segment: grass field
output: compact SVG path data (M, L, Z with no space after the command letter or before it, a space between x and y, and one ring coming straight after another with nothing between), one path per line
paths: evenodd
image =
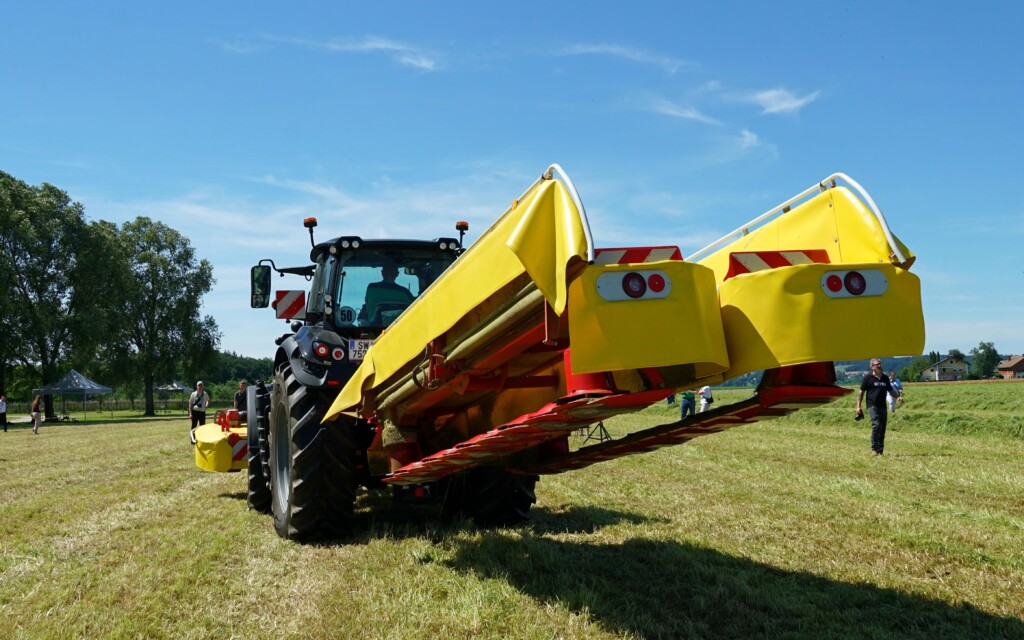
M246 510L242 474L208 474L194 468L185 419L48 426L36 437L21 423L0 439L0 638L431 638L658 638L1024 638L1024 384L908 386L908 404L892 418L884 458L869 456L867 421L853 422L853 396L829 406L699 439L689 444L541 479L532 524L516 529L482 530L469 523L440 526L429 508L397 506L384 494L361 495L357 505L358 531L352 539L315 547L279 540L268 517ZM617 434L669 420L676 409L661 405L607 424ZM718 391L718 405L747 393Z

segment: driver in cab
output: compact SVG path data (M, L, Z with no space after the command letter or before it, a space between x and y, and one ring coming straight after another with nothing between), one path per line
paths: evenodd
M359 315L361 324L374 326L384 324L389 324L398 313L388 315L393 315L388 322L384 322L383 312L403 311L415 298L408 288L398 284L395 281L399 273L397 265L392 262L387 262L382 267L382 281L368 284L364 304Z

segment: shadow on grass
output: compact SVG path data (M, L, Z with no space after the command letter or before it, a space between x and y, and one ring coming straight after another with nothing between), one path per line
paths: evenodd
M316 541L315 544L333 546L362 545L383 538L397 539L426 538L437 544L460 538L463 533L482 530L470 521L462 518L445 519L440 516L440 501L413 503L398 501L383 492L376 491L361 495L357 500L350 535L336 540ZM531 520L519 528L534 536L550 534L591 534L604 527L622 523L636 525L665 521L638 514L621 512L595 507L574 507L556 512L542 507L531 509ZM222 494L221 497L234 498L236 494ZM243 491L239 499L246 498Z
M560 541L530 533L524 536L493 530L471 540L461 539L454 543L455 558L442 562L454 570L473 573L483 578L503 580L542 603L584 613L610 631L648 637L727 638L760 637L822 638L827 637L885 638L1024 638L1024 621L995 617L967 605L957 606L871 585L842 583L801 572L791 572L705 548L670 541L632 540L617 544Z
M644 525L661 519L597 507L573 507L565 510L533 509L531 522L516 529L481 530L466 520L443 522L437 516L437 505L397 503L381 492L360 495L350 536L325 545L362 545L380 539L425 538L449 552L422 557L421 563L438 562L456 571L506 582L524 594L550 606L562 607L587 616L611 632L650 638L674 637L705 638L783 637L794 638L956 638L1024 638L1024 620L989 615L969 605L955 605L868 584L849 584L802 572L794 572L681 542L635 539L618 544L554 539L562 534L589 535L616 524ZM245 492L221 494L228 499L244 500Z

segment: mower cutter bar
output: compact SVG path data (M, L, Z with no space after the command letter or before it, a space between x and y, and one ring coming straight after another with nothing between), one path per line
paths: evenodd
M551 474L578 469L600 462L627 455L648 452L662 447L681 444L700 436L719 432L736 427L786 415L800 409L827 403L851 391L837 386L783 386L763 389L748 399L701 413L693 417L635 432L618 439L610 440L586 447L536 466L512 471L534 474Z
M385 478L384 482L397 485L419 484L433 481L564 436L570 432L616 415L641 409L667 397L668 391L658 390L635 393L615 393L596 397L591 395L564 398L452 447L400 468ZM751 398L699 414L691 418L657 426L556 457L535 466L509 471L534 474L550 474L582 468L598 462L686 442L696 437L785 415L798 409L827 403L851 391L833 385L811 386L788 385L761 389Z

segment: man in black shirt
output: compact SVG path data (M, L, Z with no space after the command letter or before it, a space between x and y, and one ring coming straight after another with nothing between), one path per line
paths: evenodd
M857 402L857 415L859 420L863 416L862 405L863 398L867 395L868 411L872 426L871 435L871 447L874 455L879 456L883 454L885 433L887 424L886 395L890 394L902 403L903 399L899 391L893 387L888 377L883 373L881 361L873 358L870 363L871 372L863 378Z
M235 409L241 413L244 413L247 409L247 382L243 380L239 382L238 391L234 394L233 403Z

